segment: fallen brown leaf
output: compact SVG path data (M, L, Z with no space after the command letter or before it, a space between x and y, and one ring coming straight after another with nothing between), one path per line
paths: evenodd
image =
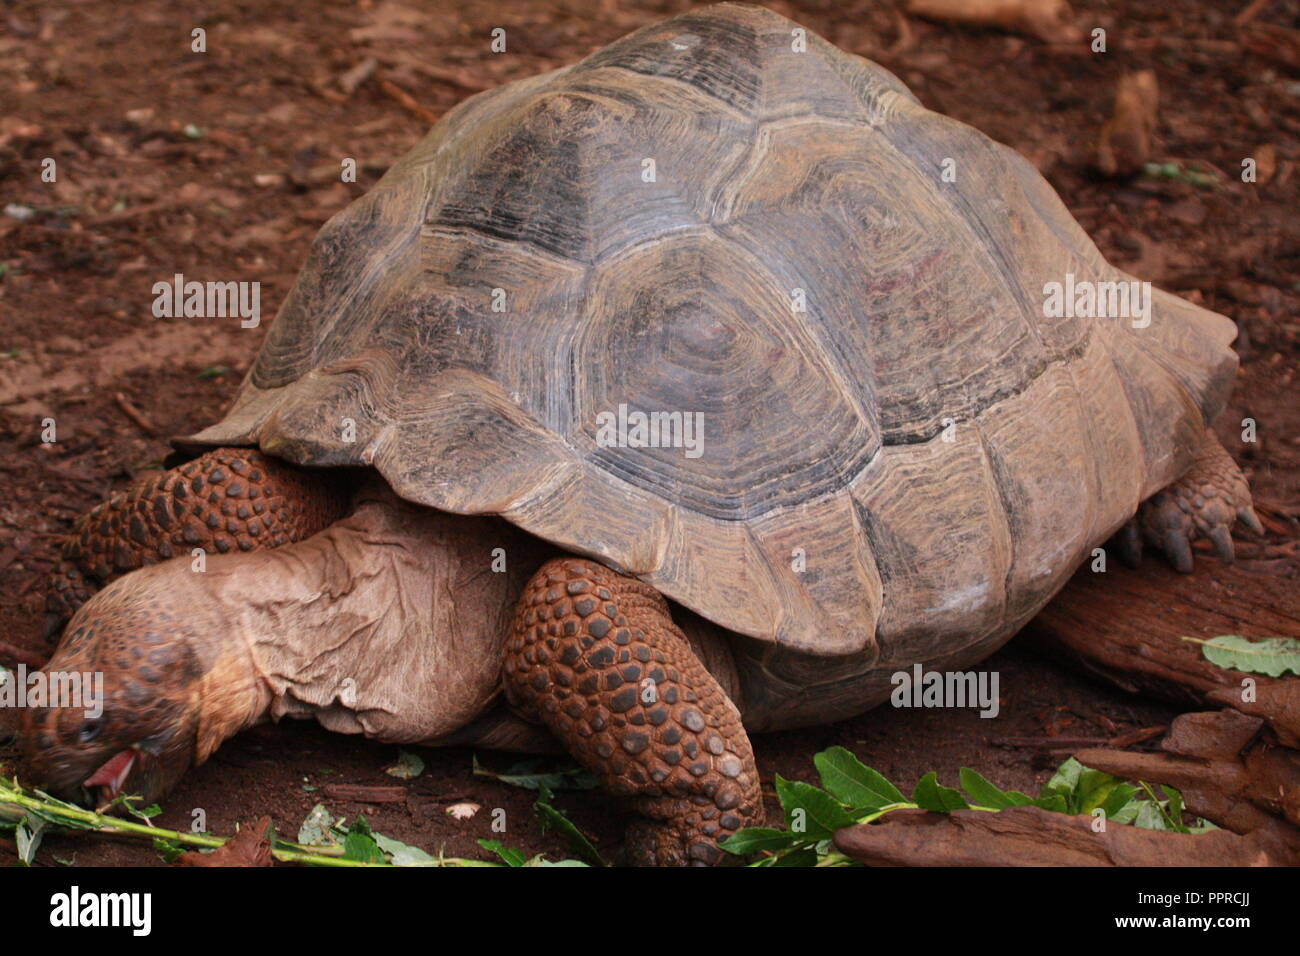
M193 851L182 854L176 861L176 865L202 867L261 867L273 865L272 844L274 828L269 817L263 817L255 823L242 829L224 845L208 853Z

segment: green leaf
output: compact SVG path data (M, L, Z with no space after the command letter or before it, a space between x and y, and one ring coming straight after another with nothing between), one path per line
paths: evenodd
M1042 801L1055 795L1060 796L1065 804L1065 809L1059 812L1077 812L1076 791L1080 777L1087 768L1072 757L1061 764L1053 776L1040 790L1039 800Z
M164 862L170 864L175 862L185 851L182 847L166 840L154 838L152 844L155 851Z
M818 860L818 855L815 849L809 848L801 848L775 858L770 865L774 867L816 867Z
M922 809L937 812L948 812L961 809L969 809L969 805L959 791L940 785L937 781L937 774L931 771L921 778L916 787L912 800Z
M1138 788L1126 783L1120 783L1115 785L1100 806L1107 820L1122 822L1132 822L1128 820L1121 819L1125 809L1133 803L1135 796L1138 792ZM1132 814L1136 814L1135 807Z
M509 847L495 840L478 839L477 844L484 849L496 854L508 867L523 867L527 860L523 851Z
M395 839L376 833L372 833L373 838L381 850L390 857L391 864L395 866L411 866L438 862L430 854L420 848L411 846Z
M550 803L553 794L546 785L542 784L539 789L539 796L533 807L538 815L543 834L552 828L566 835L573 852L594 865L602 867L606 865L596 849L585 834L564 814Z
M575 764L566 765L535 759L517 763L503 773L497 773L481 765L475 755L473 759L473 773L477 776L487 777L508 785L536 791L544 787L553 792L559 790L589 790L599 786L599 779L588 770ZM551 770L543 770L549 763Z
M584 868L588 868L588 864L579 860L571 859L567 859L556 861L551 861L545 858L541 853L526 861L524 867L563 867L568 868L573 867Z
M1080 775L1075 792L1076 802L1074 813L1090 813L1095 809L1104 805L1108 797L1121 782L1118 778L1104 772L1092 769L1085 769Z
M1217 666L1249 673L1262 674L1273 677L1279 677L1288 672L1300 677L1300 639L1278 637L1253 641L1238 635L1221 635L1205 641L1188 637L1182 640L1200 644L1203 656Z
M740 830L719 844L722 849L736 855L745 855L757 852L784 849L802 841L801 837L789 831L763 827L751 827Z
M1027 795L1018 791L1004 791L994 785L976 771L964 767L959 770L959 777L962 789L969 795L976 805L998 809L1033 804L1034 800Z
M308 814L300 826L297 843L309 846L336 845L337 841L331 831L331 827L335 824L335 820L322 804L316 804Z
M1041 796L1033 801L1033 805L1041 808L1050 812L1062 813L1066 813L1070 812L1068 802L1065 796L1057 793L1052 793L1045 796Z
M385 856L374 838L368 823L363 816L358 816L348 831L343 843L344 858L360 862L375 863L387 862Z
M1167 798L1164 808L1165 815L1171 827L1179 832L1189 832L1189 828L1182 821L1184 809L1182 794L1176 789L1162 784L1161 789Z
M385 768L385 773L399 779L410 780L418 778L425 768L425 762L420 756L401 749L397 760L391 765Z
M1170 829L1167 819L1159 806L1150 800L1138 801L1138 810L1132 825L1142 828L1157 830L1166 830Z
M44 832L49 825L47 821L29 812L24 817L16 829L16 843L19 859L23 865L30 866L34 860L37 851L41 843Z
M160 807L156 802L145 808L137 808L129 799L123 803L129 813L146 823L150 823L153 817L158 815L162 812Z
M1108 819L1116 823L1129 825L1133 824L1144 802L1138 799L1133 799L1121 807L1112 814L1108 815Z
M853 816L830 794L812 785L799 781L789 781L777 775L775 779L775 788L785 814L787 828L801 840L816 840L828 838L838 829L856 822Z
M893 803L906 802L903 794L881 774L863 764L849 750L836 745L814 756L814 763L819 772L823 787L844 804L857 810L872 811Z

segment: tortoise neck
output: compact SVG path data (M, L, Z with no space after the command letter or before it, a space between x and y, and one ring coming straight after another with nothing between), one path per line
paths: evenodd
M255 644L246 631L225 631L226 639L211 650L210 665L198 683L198 713L195 764L203 763L226 739L268 718L273 697L270 683L261 667Z
M355 513L307 540L265 551L211 558L204 586L225 634L211 683L229 690L229 699L217 695L213 724L229 735L262 718L311 717L332 731L406 742L437 739L460 729L482 713L498 694L507 628L524 583L551 550L499 519L451 515L406 503L389 492L359 497Z

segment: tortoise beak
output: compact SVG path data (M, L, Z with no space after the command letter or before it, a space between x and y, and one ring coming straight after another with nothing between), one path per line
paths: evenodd
M117 753L103 764L83 782L82 786L92 793L98 788L100 798L95 809L100 813L110 806L123 791L123 787L137 763L140 753L133 746Z

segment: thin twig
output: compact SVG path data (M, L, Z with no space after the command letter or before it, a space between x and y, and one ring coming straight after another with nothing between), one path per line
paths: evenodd
M1253 0L1249 4L1240 11L1233 19L1234 26L1241 27L1249 23L1270 4L1273 0Z
M432 124L437 122L440 117L421 105L415 98L388 79L382 79L379 84L381 90L410 113Z
M150 437L156 437L157 429L144 413L130 402L123 393L117 392L114 397L117 405L128 418Z

